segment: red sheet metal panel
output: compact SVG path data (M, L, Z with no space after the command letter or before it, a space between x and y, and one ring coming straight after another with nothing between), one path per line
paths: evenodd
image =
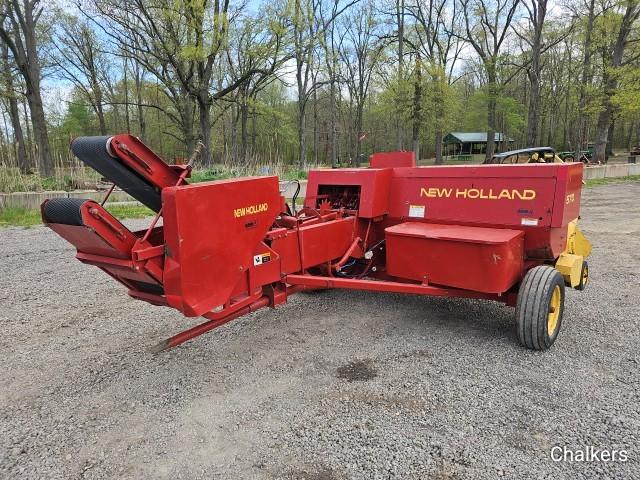
M389 192L392 169L352 169L331 169L313 170L309 172L305 201L304 206L310 208L318 208L320 200L317 195L322 185L360 186L360 196L358 212L358 216L362 218L373 218L389 213Z
M391 183L389 218L396 221L408 220L461 225L519 229L525 231L525 251L527 256L533 258L554 259L565 249L567 223L578 216L582 175L582 163L567 164L486 165L406 168L395 169Z
M137 138L132 135L124 134L112 136L109 143L109 151L138 174L157 187L162 188L177 185L180 176L181 170L170 166L166 163L148 147Z
M185 186L165 188L162 193L165 241L166 245L164 282L168 303L188 316L199 316L226 302L234 288L253 264L254 249L263 239L279 212L280 199L277 176L215 181Z
M552 227L562 227L566 229L567 224L579 217L584 164L580 162L577 163L566 164L562 168L558 169L555 197L557 199L554 205Z
M300 250L300 255L302 262L302 268L307 269L340 258L347 250L353 241L354 237L355 221L355 217L344 218L300 228L299 232Z
M421 223L415 222L405 222L386 229L387 255L387 272L396 277L420 281L426 283L488 293L504 293L520 279L523 266L523 232L518 230Z
M370 156L370 166L373 168L387 168L410 167L416 167L415 155L413 151L396 151L394 152L385 152L375 153Z

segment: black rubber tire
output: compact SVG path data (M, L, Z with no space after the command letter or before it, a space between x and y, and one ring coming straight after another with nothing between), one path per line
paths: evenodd
M586 287L588 285L589 275L589 271L588 262L584 260L582 266L581 271L580 282L575 288L576 290L583 291ZM586 276L587 280L585 283L585 270L586 272Z
M520 286L517 299L516 312L516 320L518 336L520 343L527 348L535 350L546 350L555 342L562 325L565 295L565 282L563 277L554 267L544 265L535 267L527 272ZM560 310L556 327L553 332L548 332L548 319L552 294L557 286L560 290Z
M567 155L569 156L565 156L562 160L567 163L570 163L575 162L575 158L571 155Z

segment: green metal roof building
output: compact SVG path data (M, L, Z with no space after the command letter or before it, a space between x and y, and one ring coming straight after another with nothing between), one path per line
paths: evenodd
M486 150L487 136L487 132L451 132L444 137L443 142L446 155L475 154L483 154ZM514 142L513 138L507 137L502 133L495 132L496 152L504 150L505 144L510 144Z

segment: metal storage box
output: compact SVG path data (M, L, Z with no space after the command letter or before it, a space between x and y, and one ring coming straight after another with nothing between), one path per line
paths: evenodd
M387 273L396 277L415 280L425 283L489 293L502 293L506 291L518 281L523 270L523 254L524 232L519 230L422 223L416 222L407 222L385 228L387 264Z

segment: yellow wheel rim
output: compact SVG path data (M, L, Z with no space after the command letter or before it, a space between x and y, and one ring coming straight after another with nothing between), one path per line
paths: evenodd
M587 284L589 277L588 267L582 269L582 285L585 286Z
M550 337L554 334L558 326L558 320L560 315L561 299L561 291L560 286L556 285L553 291L550 302L549 307L549 311L547 325L547 332Z

